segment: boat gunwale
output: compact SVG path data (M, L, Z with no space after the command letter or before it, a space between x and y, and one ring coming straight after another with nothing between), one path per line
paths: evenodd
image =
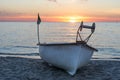
M44 43L40 44L42 43L36 45L43 46L61 46L65 45L63 46L76 45L80 45L85 46L91 49L92 49L97 52L98 50L95 48L91 46L84 42L75 42L77 43L73 42L74 43Z

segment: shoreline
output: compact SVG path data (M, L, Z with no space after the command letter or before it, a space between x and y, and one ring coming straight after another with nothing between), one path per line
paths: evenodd
M52 80L98 80L119 80L120 78L120 61L115 60L111 60L107 59L106 60L102 59L93 59L86 65L80 68L74 76L71 76L63 70L55 67L54 66L50 66L45 62L39 58L33 58L17 57L8 56L4 57L0 56L0 80L6 80L4 79L13 80L49 80L47 79Z
M33 58L31 57L35 58L36 56L37 59L41 59L39 55L39 53L1 53L0 51L0 57L10 57L8 56L13 57L18 57L29 58ZM120 56L109 56L105 57L99 56L100 57L96 56L93 55L91 59L93 59L97 60L95 59L99 60L97 59L104 60L120 60Z

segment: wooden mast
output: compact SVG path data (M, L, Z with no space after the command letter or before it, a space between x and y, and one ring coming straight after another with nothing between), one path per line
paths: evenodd
M37 45L41 44L40 43L39 32L39 25L41 22L41 18L40 20L39 12L38 14L37 25L37 32L38 40L38 44Z

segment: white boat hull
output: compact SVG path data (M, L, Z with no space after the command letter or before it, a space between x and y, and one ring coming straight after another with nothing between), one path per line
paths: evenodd
M52 46L47 45L49 46L45 45L47 46L41 45L43 46L39 45L39 53L41 58L47 62L55 66L63 69L67 71L70 75L74 75L76 73L77 69L83 66L89 62L92 55L95 50L85 45L81 44L76 45L70 44L72 45L50 45Z

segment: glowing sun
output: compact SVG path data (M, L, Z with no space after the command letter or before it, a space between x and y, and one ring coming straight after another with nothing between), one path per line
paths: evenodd
M69 20L69 22L73 22L72 23L76 22L76 20Z
M77 22L77 21L76 17L70 17L69 20L69 22L73 22L71 23Z

